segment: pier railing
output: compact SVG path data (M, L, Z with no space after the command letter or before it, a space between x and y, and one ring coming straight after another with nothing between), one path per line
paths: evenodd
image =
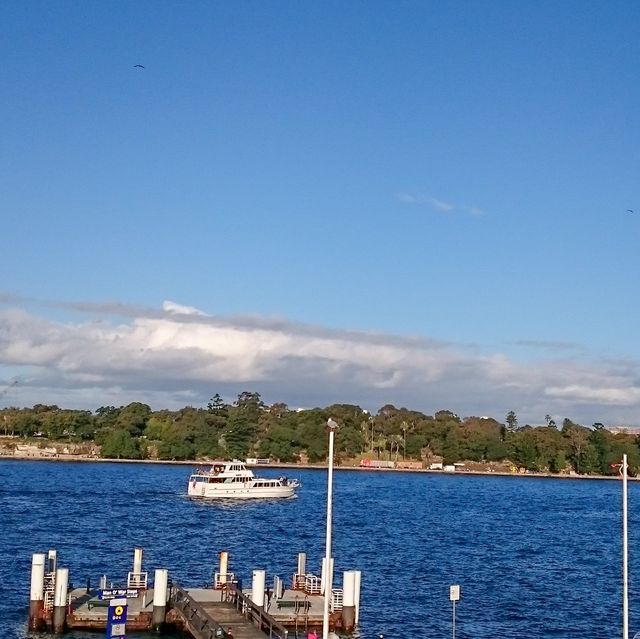
M226 639L227 635L224 628L195 601L184 588L174 582L171 592L172 605L180 611L189 625L198 632L198 637L205 639ZM250 598L238 590L234 584L227 584L222 592L222 601L232 604L245 618L249 620L264 633L270 639L288 639L288 632L286 628L277 622L274 618L252 602Z
M260 607L255 604L250 597L241 592L234 583L228 583L223 591L223 600L233 604L236 609L240 612L255 625L261 629L270 639L288 639L288 630Z
M185 620L198 634L201 639L219 639L224 638L226 634L223 627L217 622L180 586L174 583L171 589L171 600L173 607L179 609Z

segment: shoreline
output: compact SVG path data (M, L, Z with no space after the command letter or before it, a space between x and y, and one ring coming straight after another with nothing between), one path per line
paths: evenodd
M334 471L349 471L385 473L404 473L427 474L454 476L486 476L573 480L619 480L621 476L597 475L561 474L547 473L494 471L490 470L471 470L467 469L452 471L410 468L380 468L334 465ZM158 465L172 465L197 467L210 464L212 460L172 460L104 458L90 455L60 453L55 455L49 454L38 455L26 454L5 454L0 451L0 461L64 462L87 463L153 464ZM294 463L274 462L267 464L247 465L250 469L273 468L312 470L327 470L327 464L302 464ZM639 477L628 476L627 479L633 481L640 479Z

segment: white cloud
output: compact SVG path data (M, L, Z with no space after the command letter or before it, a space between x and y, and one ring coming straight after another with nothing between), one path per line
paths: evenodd
M189 315L198 315L202 316L206 314L193 307L181 305L170 301L165 301L163 304L163 309L169 313Z
M631 423L640 415L640 389L637 363L567 359L540 359L524 364L499 353L479 354L478 349L429 340L363 332L334 330L269 318L212 316L192 307L165 302L162 309L138 308L117 304L41 303L40 307L56 307L91 314L81 322L53 321L43 314L17 307L20 299L5 301L13 306L0 312L0 371L5 370L7 379L19 372L25 380L0 399L0 405L32 405L36 403L54 403L64 407L94 409L101 405L144 401L156 408L177 408L187 404L204 405L216 391L231 399L244 390L259 391L267 402L284 401L290 405L322 406L337 402L357 403L373 412L387 402L430 413L445 408L462 415L490 415L502 420L507 411L515 410L521 423L543 423L545 414L564 415L582 423Z
M420 193L413 194L406 192L401 192L396 194L396 198L403 203L413 205L426 205L436 210L447 213L450 212L454 213L457 212L464 213L473 216L480 216L485 214L484 210L476 206L459 205L428 195Z

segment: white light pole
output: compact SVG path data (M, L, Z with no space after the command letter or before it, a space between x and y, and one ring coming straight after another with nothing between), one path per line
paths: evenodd
M623 639L628 639L628 618L629 614L628 599L628 538L627 515L628 506L627 497L627 455L624 453L622 464L623 488Z
M328 639L329 631L329 606L332 590L332 569L331 558L332 552L331 548L332 542L332 493L333 469L334 434L339 425L330 417L327 422L327 427L329 434L328 478L327 491L326 541L325 564L325 582L323 620L323 639Z

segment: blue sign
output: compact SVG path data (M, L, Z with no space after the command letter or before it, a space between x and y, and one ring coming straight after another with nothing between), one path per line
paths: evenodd
M107 639L126 639L125 629L127 614L127 598L117 598L110 601L108 611L106 633Z

